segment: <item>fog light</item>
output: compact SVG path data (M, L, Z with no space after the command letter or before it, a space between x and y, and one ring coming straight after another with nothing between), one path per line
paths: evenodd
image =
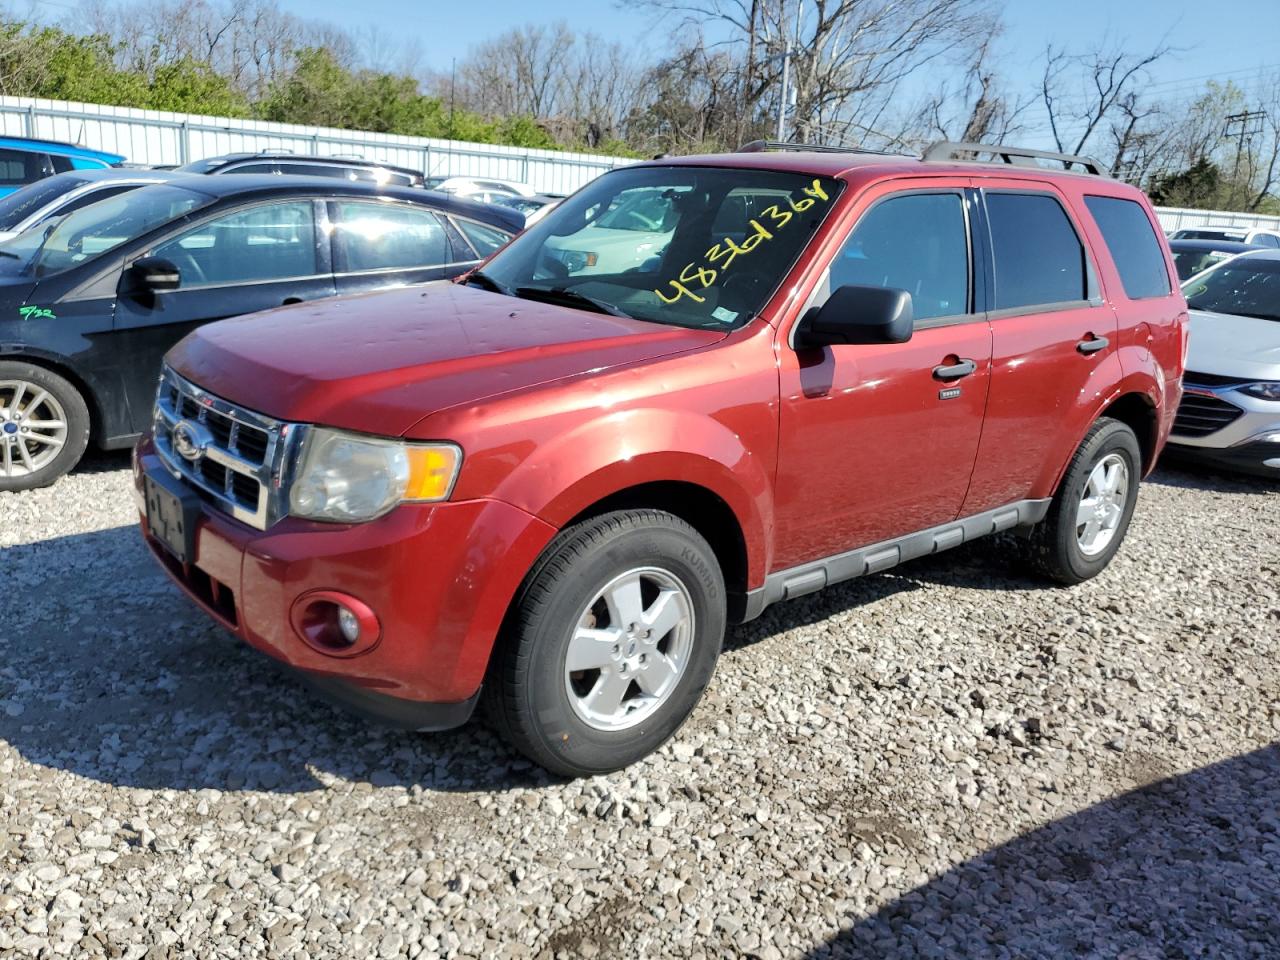
M353 644L357 642L360 636L360 624L355 614L344 605L337 605L337 622L342 636L348 643Z

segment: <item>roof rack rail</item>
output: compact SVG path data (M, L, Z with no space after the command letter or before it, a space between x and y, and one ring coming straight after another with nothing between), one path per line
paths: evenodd
M804 152L871 154L882 155L894 155L885 151L875 150L859 146L851 146L847 147L798 143L759 139L744 144L735 151L741 153L763 152L772 150L777 151Z
M1082 166L1088 174L1110 178L1110 171L1095 159L1087 157L1023 148L978 143L942 141L931 145L923 152L922 161L977 160L979 154L991 154L993 159L979 162L997 162L1020 166L1041 167L1035 161L1041 159L1061 162L1067 170L1073 165Z

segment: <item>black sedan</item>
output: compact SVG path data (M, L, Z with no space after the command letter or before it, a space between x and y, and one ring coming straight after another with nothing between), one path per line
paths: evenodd
M500 246L524 225L520 213L414 189L305 177L243 175L232 177L185 176L95 203L0 245L0 491L44 486L73 468L91 440L103 448L127 447L149 423L161 358L170 347L199 324L279 306L455 276Z
M1169 244L1180 283L1224 260L1242 253L1265 248L1258 245L1221 239L1170 239Z

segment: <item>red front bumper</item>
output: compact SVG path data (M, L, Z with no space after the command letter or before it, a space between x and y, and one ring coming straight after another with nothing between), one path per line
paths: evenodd
M194 562L182 566L150 533L145 516L140 519L144 538L163 568L211 616L252 646L309 674L335 679L402 700L454 704L472 697L480 686L495 638L517 586L556 531L550 525L502 501L473 500L439 504L407 504L368 524L340 525L286 518L267 531L256 530L206 506L201 512L196 533ZM374 611L381 624L381 638L369 649L351 658L328 655L305 643L291 622L290 612L299 596L317 590L336 590L357 598ZM136 452L143 471L163 469L145 438Z

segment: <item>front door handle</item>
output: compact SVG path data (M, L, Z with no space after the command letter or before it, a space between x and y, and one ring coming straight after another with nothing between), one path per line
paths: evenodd
M294 296L283 298L282 305L291 305L298 304L303 302L303 298Z
M1106 348L1109 344L1108 338L1089 334L1082 340L1077 343L1076 348L1079 353L1086 355L1094 354Z
M961 359L954 363L941 365L934 368L932 372L936 379L947 381L956 380L967 376L975 372L977 368L976 362L971 359Z

